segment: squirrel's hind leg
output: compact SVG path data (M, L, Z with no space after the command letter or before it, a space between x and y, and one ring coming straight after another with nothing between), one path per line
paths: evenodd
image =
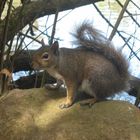
M87 106L91 107L96 103L101 101L105 101L107 99L103 99L91 98L92 99L87 99L83 101L80 102L80 106Z
M92 105L99 101L96 97L96 95L94 91L91 86L91 81L88 79L84 79L81 85L81 91L83 91L90 95L92 98L88 99L85 100L80 102L80 105L83 106L87 105L91 107Z
M95 98L90 98L92 99L87 99L83 101L80 102L80 106L87 106L91 107L93 105L97 102L99 101Z

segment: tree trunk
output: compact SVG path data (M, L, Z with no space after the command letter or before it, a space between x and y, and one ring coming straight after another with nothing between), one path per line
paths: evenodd
M1 21L1 16L4 8L5 6L6 0L0 0L0 19Z

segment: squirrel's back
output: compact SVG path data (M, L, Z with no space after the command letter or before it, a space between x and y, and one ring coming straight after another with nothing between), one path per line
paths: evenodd
M127 79L129 74L128 73L128 64L121 52L120 52L114 48L113 43L112 45L111 41L101 34L99 30L95 29L93 26L86 22L85 22L80 26L78 26L78 27L73 35L76 39L76 41L75 41L78 46L82 46L80 47L83 48L87 50L90 50L99 54L103 56L110 61L115 65L118 71L121 76Z

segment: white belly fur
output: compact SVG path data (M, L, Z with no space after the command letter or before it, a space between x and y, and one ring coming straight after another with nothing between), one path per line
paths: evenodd
M94 96L94 93L91 88L91 82L90 84L89 80L85 79L85 81L84 79L79 90L82 91L83 91L92 96Z

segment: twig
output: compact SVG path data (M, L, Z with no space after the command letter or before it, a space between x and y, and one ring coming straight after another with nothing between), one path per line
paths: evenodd
M126 0L124 5L120 13L118 18L112 31L110 35L109 40L112 40L116 32L117 28L118 28L121 21L125 12L130 0Z
M7 0L1 0L0 3L0 21L1 19L2 13L4 9L6 1Z
M1 45L2 43L0 50L1 51L0 54L0 69L4 68L3 67L4 53L6 43L7 39L7 35L9 22L11 8L12 6L13 0L10 0L10 1L7 13L6 20L3 32L2 42ZM4 75L3 75L1 79L0 78L1 82L1 89L0 94L2 95L4 93L6 86L5 88L6 83L6 79Z
M129 0L137 7L140 11L140 7L137 5L135 5L137 4L132 1L134 0Z
M59 11L59 8L57 8L54 20L52 31L50 42L49 44L51 45L53 42L54 37L55 33L56 25Z
M120 50L124 50L122 49L126 46L124 45L128 45L125 43L130 41L129 40L133 37L130 36L126 41L123 46L122 46Z
M140 26L140 25L134 18L130 12L126 9L126 12L137 25L139 28ZM121 7L123 7L123 6L120 2L119 0L116 0Z
M132 49L133 49L135 45L135 40L137 39L133 38ZM133 34L136 35L137 29L136 23L135 25L135 30ZM133 55L132 51L129 56L129 58L130 60L132 55L133 57Z
M117 30L116 31L118 34L123 40L127 45L130 50L132 51L136 58L140 61L140 59L130 46L127 42L126 43L125 37L123 37L121 33ZM113 29L114 27L108 20L100 11L97 6L93 3L93 5L102 17Z
M51 36L46 33L43 33L47 30L43 31L40 30L40 29L33 25L34 28L42 34L48 36L46 37L51 38ZM56 38L54 36L55 41L56 40L64 41L62 39L58 38ZM36 40L37 40L37 38L33 38ZM38 43L39 43L39 42L38 41Z
M19 34L29 38L41 44L41 41L40 41L33 37L28 35L21 32L19 32Z
M138 41L140 41L140 39L131 34L127 33L124 31L119 31L121 34L121 32L134 38Z
M135 16L140 16L140 14L130 14L134 17ZM123 18L126 18L131 17L129 15L127 16L123 16Z
M1 59L0 64L0 69L2 69L3 65L3 56L5 48L5 45L7 40L7 36L9 21L11 8L12 6L13 0L10 0L10 1L7 13L5 27L4 25L4 29L3 32L4 30L3 35L2 44L0 49L1 53L0 51L1 56L0 54L0 61Z
M36 39L40 36L43 34L41 33L46 31L53 26L53 24L48 27L38 35L35 39ZM59 22L60 21L74 10L71 10L71 11L67 13L59 19L56 21ZM28 44L27 46L28 46L35 40L33 40L29 43Z
M19 45L17 49L18 50L14 50L18 52L20 49L24 40L26 36L25 35L27 35L30 30L30 26L27 30L23 38L22 37Z

